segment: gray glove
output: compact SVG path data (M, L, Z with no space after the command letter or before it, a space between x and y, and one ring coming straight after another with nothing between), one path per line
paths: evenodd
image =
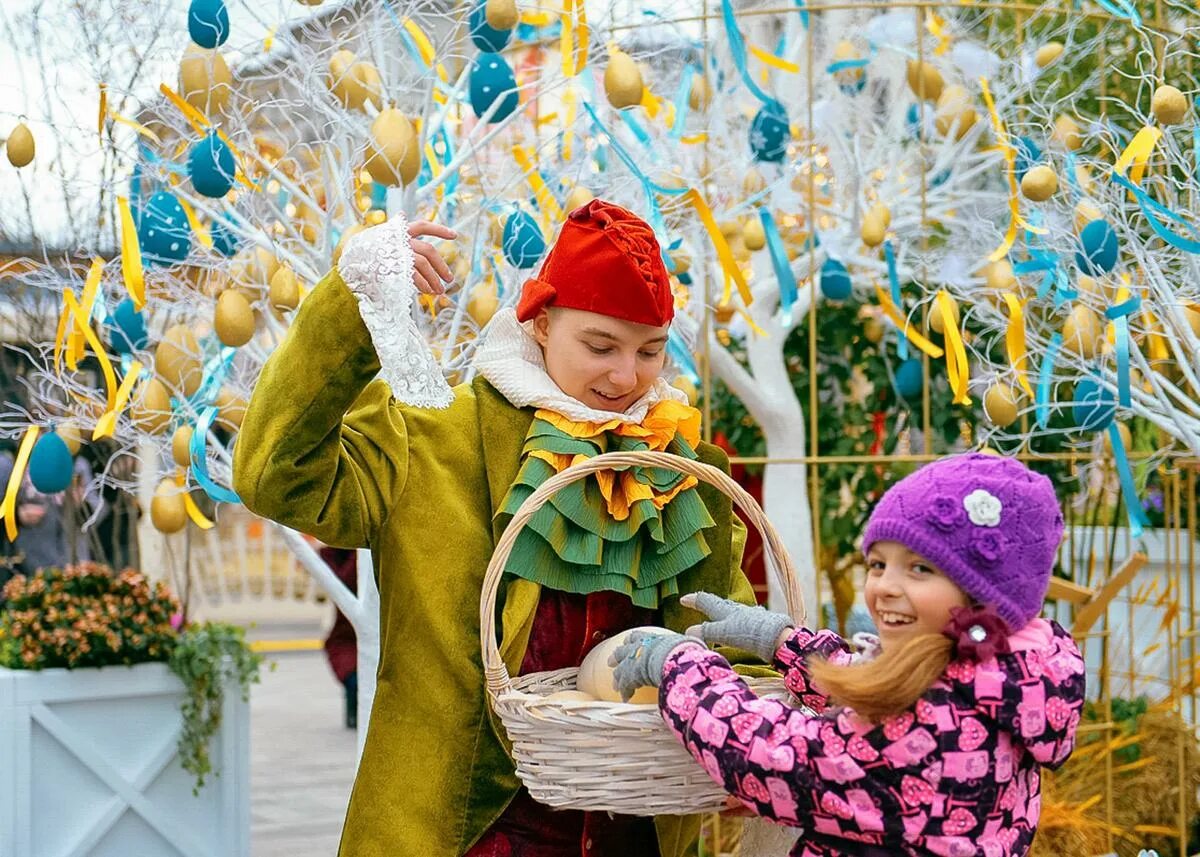
M624 643L615 649L609 659L608 665L615 668L613 675L614 686L620 693L623 701L628 701L639 688L647 686L657 687L661 685L664 664L669 654L681 644L699 644L695 639L676 633L657 633L642 630L629 633Z
M796 624L789 616L769 611L761 607L751 607L705 592L684 595L680 600L683 605L707 615L712 621L689 627L686 632L689 636L698 637L709 645L725 645L756 654L765 662L770 663L773 659L779 637Z

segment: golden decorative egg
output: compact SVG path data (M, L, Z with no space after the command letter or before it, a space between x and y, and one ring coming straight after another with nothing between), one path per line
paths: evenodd
M890 224L890 212L887 206L877 203L870 208L863 217L860 229L860 233L863 243L870 247L877 247L885 241L887 229Z
M953 84L944 88L937 99L934 117L934 124L939 134L946 136L953 130L956 140L961 139L976 123L978 116L972 105L971 95L962 85Z
M604 75L604 88L609 101L614 108L622 109L640 104L643 96L644 83L641 71L631 57L623 51L613 49L610 53L609 60Z
M489 322L499 307L499 298L496 283L488 281L477 284L471 291L467 307L467 312L479 328L483 328Z
M884 336L885 328L882 322L875 318L867 318L863 324L863 334L866 339L873 344L877 344L881 342Z
M711 100L712 93L706 75L702 74L695 74L692 79L691 87L689 93L689 109L696 111L703 111L707 109Z
M332 94L346 108L359 109L365 101L367 94L352 71L358 57L351 51L343 49L337 51L331 56L328 67L329 71L328 85Z
M1184 313L1195 336L1200 338L1200 304L1190 304L1184 307Z
M281 311L293 310L298 306L300 299L299 283L294 273L286 266L281 266L271 279L269 293L269 301L272 307Z
M485 17L488 25L497 30L510 30L516 27L519 20L518 8L514 0L486 0L485 7Z
M679 375L671 382L672 386L681 391L686 395L690 405L696 406L699 396L699 392L696 386L687 376Z
M1012 386L1002 383L996 383L989 387L984 396L983 402L984 412L990 422L999 427L1008 427L1018 420L1019 413L1020 395Z
M1016 277L1011 264L1006 257L994 262L990 262L984 266L983 273L987 287L997 291L1010 291L1018 285Z
M766 179L759 170L752 168L746 175L743 180L742 189L746 197L751 197L761 193L766 189L767 185Z
M246 400L234 394L227 388L222 387L216 396L214 403L218 410L217 422L235 430L240 427L247 408Z
M1106 305L1115 299L1116 289L1113 283L1100 280L1081 274L1076 280L1077 291L1081 297L1091 297L1097 302Z
M1076 304L1073 308L1062 329L1063 340L1062 345L1063 349L1086 360L1093 358L1096 354L1104 335L1104 324L1098 315L1088 307Z
M595 197L591 190L587 187L583 185L575 185L567 196L565 207L565 212L569 213L586 204L592 201Z
M719 303L713 310L714 316L718 323L723 324L727 324L733 317L736 311L732 305L727 303Z
M834 63L843 61L860 59L861 55L853 43L847 40L842 40L837 43L834 50L832 59ZM855 85L862 77L864 73L863 68L849 68L835 72L835 78L840 85Z
M1041 164L1030 168L1021 179L1020 186L1021 192L1026 198L1036 202L1042 202L1051 198L1058 191L1058 179L1053 169L1047 165Z
M193 434L193 427L187 424L183 424L177 427L172 437L172 458L179 467L189 467L191 463L190 445Z
M171 416L170 394L165 385L156 377L143 383L131 409L131 417L141 430L154 434L161 432L169 423Z
M674 270L673 272L676 276L687 273L691 268L692 260L690 254L682 249L677 249L668 253L674 264Z
M1151 109L1160 125L1170 125L1179 124L1185 120L1189 107L1188 100L1180 90L1173 86L1164 84L1157 87L1152 95Z
M34 159L36 146L34 138L28 126L23 123L18 123L9 135L5 145L7 158L14 167L20 168L26 166Z
M192 106L207 115L222 112L232 93L232 75L222 55L214 49L204 49L192 43L186 48L180 64L179 75L180 95Z
M169 328L164 334L155 351L155 372L167 387L181 393L185 396L191 396L199 387L202 377L199 346L192 331L185 324L176 324Z
M369 141L367 145L365 167L376 182L390 186L411 183L419 174L421 163L418 139L412 124L402 112L393 107L381 111L372 122Z
M154 527L165 534L173 534L179 532L186 526L188 519L182 488L177 487L172 479L162 479L157 487L151 502L151 520Z
M931 330L941 335L945 334L943 315L940 301L936 300L929 305L928 323ZM960 321L960 311L957 302L951 296L950 300L951 312L954 326L957 327Z
M1131 432L1127 424L1119 422L1115 424L1125 450L1127 452L1131 451L1132 443L1132 437ZM1103 439L1103 446L1106 456L1111 457L1115 455L1109 431L1101 432Z
M756 252L764 248L766 244L766 235L764 227L760 218L756 216L751 216L747 220L742 230L742 237L745 247L752 252Z
M1044 68L1055 62L1063 53L1064 47L1061 42L1051 41L1040 47L1035 54L1035 59L1036 65L1040 68Z
M1070 115L1060 114L1055 121L1052 139L1072 151L1080 149L1082 145L1082 138L1080 126Z
M1094 220L1103 218L1103 212L1094 204L1087 200L1081 200L1075 207L1074 223L1077 231L1082 231L1087 224Z
M383 82L379 71L374 64L366 61L359 61L352 68L352 73L359 85L366 93L365 101L372 103L378 110L383 108Z
M909 60L907 64L907 78L911 89L919 98L935 101L941 96L944 85L944 80L938 69L926 61Z
M347 242L351 237L366 228L363 224L356 223L349 226L341 233L338 242L331 255L332 264L336 266Z
M219 339L225 346L239 347L252 340L255 330L255 317L249 301L237 290L226 290L218 297L214 317L214 329Z

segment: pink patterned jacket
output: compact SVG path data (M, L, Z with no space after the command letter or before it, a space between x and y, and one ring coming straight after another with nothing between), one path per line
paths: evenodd
M847 709L836 709L811 683L806 660L814 655L845 663L851 659L850 646L833 632L798 629L775 654L790 690L817 714L809 715L755 695L720 655L698 646L681 647L666 660L659 707L669 727L715 781L759 815L807 830L792 853L794 857L844 857L848 855L945 855L949 857L1007 857L1028 853L1040 814L1040 767L1059 767L1072 752L1084 697L1084 663L1071 637L1058 624L1038 618L1009 638L1012 651L982 662L955 660L911 710L872 726Z

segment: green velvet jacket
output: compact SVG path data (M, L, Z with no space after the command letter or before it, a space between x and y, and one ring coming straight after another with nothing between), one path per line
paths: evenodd
M342 857L460 857L502 813L519 786L499 722L493 722L486 696L479 639L479 600L484 572L503 525L493 517L517 473L533 410L515 408L483 379L456 388L452 405L444 411L400 406L377 375L379 363L353 297L335 270L323 279L303 303L286 337L264 366L235 446L234 486L248 509L338 547L370 547L380 596L381 644L377 690L341 842ZM680 591L706 590L754 604L753 591L739 568L745 534L725 495L701 485L700 492L717 526L705 532L712 554L680 577ZM522 662L539 596L537 586L513 587L502 604L501 654L513 675ZM656 818L662 857L680 857L693 852L700 822L697 817ZM671 599L663 604L664 623L679 631L703 618ZM704 444L698 452L703 461L727 468L722 451Z

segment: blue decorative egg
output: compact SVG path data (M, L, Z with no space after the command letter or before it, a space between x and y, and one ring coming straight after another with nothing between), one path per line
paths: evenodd
M188 172L193 186L198 193L211 198L220 198L225 196L232 187L236 169L235 159L229 146L216 133L210 133L191 148L188 161Z
M221 218L213 221L210 231L214 250L226 258L232 257L236 253L241 241L239 236L226 219Z
M134 302L131 298L126 298L117 305L110 317L109 322L111 329L109 338L113 349L119 354L125 355L147 347L149 340L144 315L136 310Z
M910 105L906 113L906 126L910 134L915 138L919 138L921 125L921 114L920 107L915 103Z
M518 268L526 268L533 267L545 252L546 244L541 229L535 218L529 212L517 211L506 219L503 231L502 248L506 260L512 265Z
M822 266L820 272L820 288L823 295L830 300L843 301L849 299L852 293L852 281L848 270L844 264L834 259L827 259Z
M480 52L496 53L507 46L513 34L512 30L498 30L491 27L486 21L486 2L478 2L469 15L469 32L472 43Z
M749 132L750 147L755 160L762 162L777 163L784 159L790 132L787 116L782 106L775 102L761 108L752 121Z
M469 97L472 108L477 117L482 117L499 97L503 96L504 100L490 119L491 123L501 121L513 113L519 105L519 101L514 72L504 57L497 53L481 53L473 62L470 74Z
M1084 432L1094 432L1106 429L1114 420L1117 404L1116 400L1112 392L1101 386L1094 378L1084 377L1075 386L1072 414L1075 424Z
M169 192L161 191L153 195L142 210L137 232L143 258L151 264L170 265L181 261L187 257L191 246L191 236L190 227L185 213L177 198Z
M1042 153L1040 148L1034 140L1026 135L1016 138L1015 145L1016 152L1015 163L1015 172L1018 180L1033 166L1042 160Z
M41 436L35 444L28 463L28 474L33 485L40 493L53 494L65 490L71 483L73 476L73 458L64 440L55 433L48 433Z
M191 0L188 16L188 31L192 41L203 48L212 49L222 45L228 38L230 31L230 23L227 9L223 0Z
M917 358L909 358L900 363L895 372L895 384L896 392L903 398L907 400L914 400L921 395L923 388L923 372L921 360Z
M1095 219L1086 224L1080 235L1080 248L1076 253L1076 262L1083 273L1089 276L1096 276L1110 271L1116 266L1119 252L1119 242L1115 232L1105 219Z

